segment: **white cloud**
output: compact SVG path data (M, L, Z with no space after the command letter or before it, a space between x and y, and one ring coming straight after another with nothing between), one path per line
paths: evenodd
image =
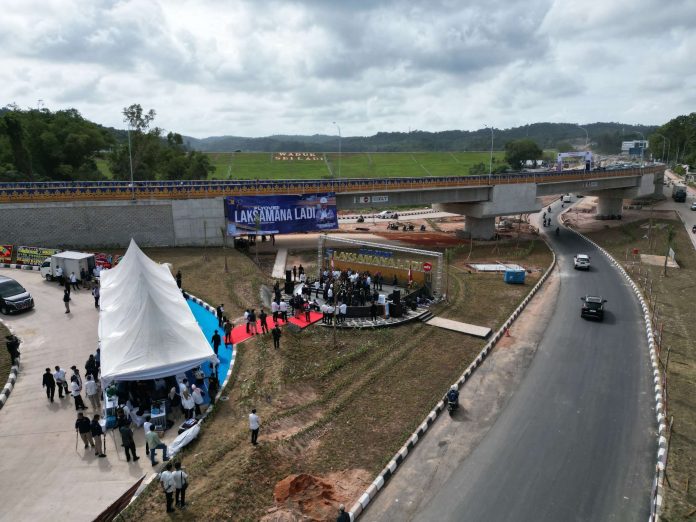
M232 0L227 2L184 0L169 1L127 0L4 0L0 28L0 103L34 107L40 98L51 109L74 107L87 117L107 125L122 126L121 108L134 103L157 110L157 126L195 136L334 133L333 121L338 121L345 136L395 130L475 129L487 124L501 128L540 121L658 123L694 110L694 68L696 3L686 0L628 0L572 2L545 0L518 2L495 0L462 2L438 0L420 4L405 0L305 1Z

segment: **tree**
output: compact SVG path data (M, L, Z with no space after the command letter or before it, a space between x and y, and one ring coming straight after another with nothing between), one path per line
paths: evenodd
M161 129L155 127L149 128L156 115L154 109L144 112L140 104L134 104L123 109L124 122L129 125L129 138L130 144L127 142L122 144L114 150L109 159L110 168L115 179L128 180L131 174L131 160L132 164L133 178L136 180L155 179L161 147L160 141Z
M541 159L543 152L536 142L530 139L522 139L508 142L505 145L505 158L507 163L515 170L520 170L524 162L528 160L534 160Z
M488 170L485 164L483 163L479 163L472 165L469 169L469 174L472 175L483 175L488 174Z

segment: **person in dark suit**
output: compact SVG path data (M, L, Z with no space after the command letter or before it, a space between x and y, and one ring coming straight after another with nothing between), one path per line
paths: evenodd
M52 402L54 402L54 399L56 384L55 380L51 372L50 368L46 368L45 372L43 375L43 385L46 389L47 398Z

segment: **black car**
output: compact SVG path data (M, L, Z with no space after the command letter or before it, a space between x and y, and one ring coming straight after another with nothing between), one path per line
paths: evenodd
M583 304L581 310L581 317L597 319L601 321L604 317L604 304L608 301L598 296L589 296L582 297Z
M30 293L15 280L4 276L0 276L0 312L6 315L11 313L30 309L34 307L34 301Z

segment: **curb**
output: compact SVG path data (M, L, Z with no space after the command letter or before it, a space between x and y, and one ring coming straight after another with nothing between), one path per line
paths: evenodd
M13 362L14 363L11 369L9 374L8 379L3 389L0 393L0 409L2 409L12 392L18 378L20 361L20 358L16 358ZM9 327L9 326L3 323L10 331L10 332L14 334Z
M17 264L0 263L0 268L8 268L24 270L39 271L40 271L40 266Z
M569 229L596 247L617 269L623 276L633 290L639 302L643 314L650 357L653 373L654 394L656 406L656 418L658 425L658 446L656 464L651 496L651 509L649 521L658 521L662 510L664 495L664 483L668 449L668 430L663 400L664 392L659 369L659 360L655 348L655 342L651 322L651 315L647 304L639 288L619 262L602 247L581 233L573 229Z
M428 429L435 421L438 415L446 409L446 403L443 397L430 412L421 424L394 456L387 465L351 508L349 514L351 521L356 520L387 482L417 443L425 434ZM554 251L549 248L552 254L552 263L521 303L493 336L466 370L454 384L460 388L471 378L476 368L480 366L499 340L528 304L544 283L556 265L556 256Z

